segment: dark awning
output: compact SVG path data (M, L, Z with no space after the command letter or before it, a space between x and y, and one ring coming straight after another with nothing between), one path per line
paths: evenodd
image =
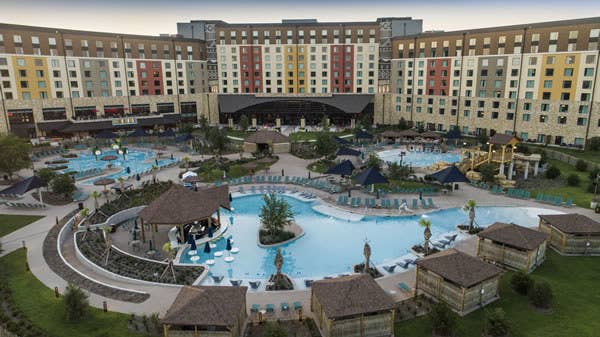
M190 140L194 138L191 134L184 134L177 136L175 139L176 142L182 142Z
M388 183L388 180L375 168L371 167L355 176L354 179L357 183L362 185L383 184Z
M5 189L0 192L0 194L13 194L22 195L31 190L37 188L46 186L46 183L37 176L33 176L16 183Z
M361 155L361 152L357 150L352 149L347 147L340 147L337 152L336 155L337 156L355 156L357 157Z
M176 136L174 131L172 129L168 129L163 132L159 134L159 137L174 137Z
M219 109L221 113L234 113L245 108L260 104L273 102L298 101L303 101L324 104L331 106L347 113L356 114L361 113L373 99L373 95L359 94L336 94L329 96L297 96L291 97L269 96L258 96L251 94L223 94L218 96L219 102Z
M374 136L370 134L365 131L361 130L358 130L355 134L355 138L358 139L372 139L373 137Z
M449 183L462 182L469 182L465 175L455 166L450 166L432 174L431 175L432 178L443 184Z
M114 133L108 130L103 130L94 136L95 138L106 139L114 139L119 137Z
M138 128L136 128L136 130L127 136L130 137L145 137L150 135L142 128L140 127Z
M352 175L352 173L355 168L353 164L348 160L346 160L332 167L325 172L326 174L330 174L348 176Z
M351 142L343 138L337 137L338 136L334 137L334 139L338 144L343 145L348 145L352 144Z

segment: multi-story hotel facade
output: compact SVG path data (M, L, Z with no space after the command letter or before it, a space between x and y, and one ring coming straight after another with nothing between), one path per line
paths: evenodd
M586 139L600 135L600 94L597 90L599 58L600 18L592 18L447 32L422 32L422 20L392 17L362 22L318 22L314 20L284 20L280 23L232 24L221 21L194 21L177 24L178 34L173 36L138 36L0 24L0 93L2 98L0 132L11 131L23 136L66 136L91 134L105 128L142 127L170 127L182 122L194 122L203 115L212 123L233 124L243 113L259 124L314 124L325 114L338 126L353 126L361 114L372 114L374 124L397 124L402 119L427 129L443 131L456 127L465 134L513 133L523 139L541 143L583 145Z

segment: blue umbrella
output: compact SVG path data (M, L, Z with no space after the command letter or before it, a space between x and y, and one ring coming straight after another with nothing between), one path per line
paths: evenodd
M232 247L230 239L228 238L226 242L226 249L227 251L231 251L232 249Z
M466 177L457 167L453 165L432 174L431 173L431 178L432 178L443 184L453 183L460 182L470 182Z
M204 248L204 253L209 254L210 254L211 250L209 242L206 242Z
M135 227L132 232L132 241L136 241L137 239L137 230Z
M159 137L174 137L176 136L174 131L172 129L168 129L163 132L159 134Z
M141 180L141 176L138 174L140 173L136 174L136 181L140 181Z
M126 169L126 173L129 174L131 173L131 171L130 167L127 167Z
M210 224L208 230L208 237L211 238L213 237L213 228Z
M153 250L152 241L153 240L148 240L149 251L152 251Z
M188 241L189 244L191 245L190 250L194 250L193 251L197 250L197 247L195 239L193 234L189 234Z
M380 174L376 168L371 167L355 176L354 178L358 184L360 184L364 186L368 185L379 184L383 184L388 183L388 180Z
M326 174L332 174L346 176L350 176L355 168L353 164L348 160L346 160L330 168L326 171Z

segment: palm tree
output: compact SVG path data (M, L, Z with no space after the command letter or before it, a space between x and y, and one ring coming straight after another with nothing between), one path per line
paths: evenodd
M156 183L156 179L158 168L156 165L152 165L152 169L151 170L152 174L153 182Z
M123 193L125 192L124 189L124 181L123 177L120 177L116 180L118 180L120 186L120 190L122 194Z
M168 272L170 272L173 278L174 283L177 283L176 276L174 269L173 258L173 254L174 250L173 250L171 245L170 242L166 242L162 247L162 249L167 255L168 264L163 272L160 277L159 280L166 276Z
M371 248L367 241L365 243L363 249L363 254L365 258L364 267L364 273L369 273L370 271L370 267L369 263L371 254Z
M261 209L260 217L261 221L268 233L272 235L281 232L285 227L293 222L294 216L291 206L283 198L279 198L274 194L264 195L264 204Z
M277 248L277 250L274 262L276 269L276 275L279 276L281 275L281 271L284 261L281 252L280 248Z
M111 250L112 245L111 234L110 236L111 230L112 228L108 225L103 225L101 228L104 234L106 247L104 252L103 255L105 258L104 266L108 265L109 258Z
M463 210L469 212L469 231L473 230L475 215L475 209L477 206L476 200L471 199L466 202L467 203L463 206Z
M99 202L98 200L101 195L98 191L93 191L91 194L91 195L94 200L94 207L96 211L99 207Z
M424 228L424 240L425 238L424 245L425 255L429 255L429 243L432 235L431 230L431 222L428 218L422 217L419 221L419 225Z
M186 156L182 160L184 164L185 169L187 170L189 169L190 159L190 158Z

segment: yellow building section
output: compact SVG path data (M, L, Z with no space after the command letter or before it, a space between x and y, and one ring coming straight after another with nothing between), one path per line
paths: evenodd
M51 98L51 84L49 79L47 59L45 57L25 56L18 55L12 57L16 83L18 98L26 100L29 99L40 99Z
M310 57L309 46L305 45L297 45L297 52L298 60L297 64L298 80L298 93L307 93L308 91L309 78L308 74L309 68L308 61Z
M286 45L284 51L284 57L285 65L284 63L285 72L284 76L285 80L285 93L297 93L298 91L297 63L297 45Z
M578 80L578 72L581 55L577 54L570 54L563 53L559 54L553 54L543 55L542 62L539 90L539 98L542 99L576 101L576 92ZM544 98L543 93L550 93L550 98ZM564 99L563 94L568 94L568 99Z

